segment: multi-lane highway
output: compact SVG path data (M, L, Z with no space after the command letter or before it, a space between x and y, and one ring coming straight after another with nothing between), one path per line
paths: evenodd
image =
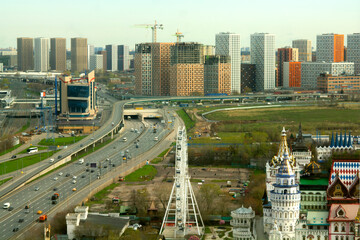
M34 182L1 200L1 206L8 201L14 209L10 211L1 208L0 215L0 235L3 239L7 239L16 234L13 230L17 228L21 231L26 227L39 218L37 211L41 210L45 214L58 205L52 203L51 196L55 193L59 193L59 205L63 201L67 201L86 186L101 178L110 171L117 171L121 175L121 167L123 163L123 155L132 156L126 160L126 164L135 163L136 157L154 147L157 141L153 140L158 137L159 141L165 137L169 132L169 127L164 128L164 126L158 123L158 132L154 134L151 127L155 122L155 120L149 120L143 123L136 120L131 120L126 122L126 128L124 133L110 144L103 149L87 156L83 164L73 163ZM27 213L25 212L25 205L29 205L31 210ZM90 163L97 163L97 168L90 168ZM19 223L19 219L23 219L23 222ZM138 128L138 133L134 131ZM122 139L126 137L126 142ZM134 142L139 146L137 148ZM37 192L34 188L38 188ZM76 191L72 190L76 187Z

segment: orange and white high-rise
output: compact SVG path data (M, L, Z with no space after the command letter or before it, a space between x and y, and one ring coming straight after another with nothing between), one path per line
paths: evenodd
M336 34L330 33L332 34L327 34L317 35L317 42L316 57L316 61L319 62L325 61L326 62L344 62L344 35L342 34Z

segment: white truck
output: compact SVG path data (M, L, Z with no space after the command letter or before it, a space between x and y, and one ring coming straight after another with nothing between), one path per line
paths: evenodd
M80 159L79 160L79 164L83 164L84 163L84 159L82 158Z

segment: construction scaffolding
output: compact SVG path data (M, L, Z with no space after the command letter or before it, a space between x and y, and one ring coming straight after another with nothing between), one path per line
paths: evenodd
M176 146L175 180L161 227L160 232L166 239L183 239L187 236L192 235L197 235L200 239L204 232L204 225L190 180L188 171L187 135L185 127L179 127L177 135Z

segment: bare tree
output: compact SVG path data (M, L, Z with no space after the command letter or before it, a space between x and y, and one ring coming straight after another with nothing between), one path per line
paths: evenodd
M165 185L167 186L156 188L155 189L155 195L157 199L161 204L164 210L166 209L167 205L170 195L171 191L171 187L169 185Z

